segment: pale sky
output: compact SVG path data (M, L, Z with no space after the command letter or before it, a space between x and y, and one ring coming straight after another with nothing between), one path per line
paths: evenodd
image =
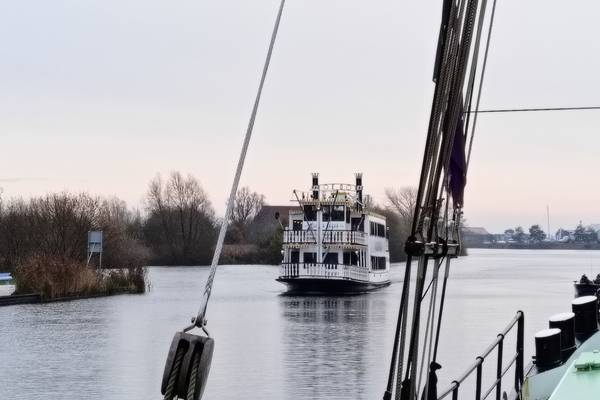
M0 183L5 196L30 196L63 189L118 196L133 206L140 206L149 181L157 174L176 170L197 175L218 211L223 212L279 0L162 1L148 0L19 0L0 3L0 136L1 140ZM287 204L293 188L308 188L311 172L320 171L322 182L352 182L355 171L363 171L366 190L382 203L384 187L416 186L427 125L433 86L431 79L442 1L375 0L288 0L241 184L265 194L270 204ZM573 228L578 222L600 223L600 187L597 183L600 111L487 115L480 116L466 192L466 215L470 224L496 232L517 225L546 224L546 204L550 205L552 231L560 225ZM539 107L600 105L600 26L597 22L600 6L596 1L500 0L481 108Z

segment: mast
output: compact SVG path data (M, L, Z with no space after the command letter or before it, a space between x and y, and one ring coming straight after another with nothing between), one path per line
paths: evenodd
M472 143L474 128L470 130L468 116L471 112L472 97L476 80L479 49L486 12L487 0L466 0L462 1L444 0L441 24L436 57L434 76L435 87L410 237L405 244L407 259L402 293L387 388L384 394L384 400L398 400L435 399L437 390L435 386L437 379L435 371L441 367L436 361L450 260L460 254L460 223L464 201L463 196L467 171L466 143ZM437 297L439 270L445 264L441 297ZM414 261L417 265L416 281L411 291L411 273ZM412 317L408 317L409 303L409 294L412 290ZM430 289L425 290L427 279L431 279ZM481 91L477 93L477 109ZM489 45L490 29L485 54ZM471 141L467 136L471 130ZM423 370L426 377L422 379Z

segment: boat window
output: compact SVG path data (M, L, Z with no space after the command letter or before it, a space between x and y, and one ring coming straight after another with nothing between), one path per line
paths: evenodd
M344 212L345 206L341 205L336 205L332 207L331 216L331 220L334 221L344 221Z
M303 221L301 220L293 220L293 230L296 231L301 231L303 227Z
M315 252L307 252L303 254L303 262L306 263L315 263L317 262L316 257L317 259L316 254Z
M386 269L386 259L385 257L381 257L371 256L371 269L374 270L382 270Z
M370 222L370 234L373 236L386 237L386 230L385 225L374 222Z
M303 210L304 208L304 215L306 220L309 221L316 221L316 214L314 206L310 205L304 205Z
M322 221L325 222L329 221L330 215L330 206L326 205L322 205L324 206L321 206L322 216Z
M362 218L358 218L354 217L352 218L351 219L351 230L354 231L359 231L364 232L364 219Z
M351 251L349 252L344 252L343 255L343 264L346 265L357 265L358 263L358 256L356 252Z
M291 251L290 256L290 262L293 263L299 263L300 261L300 252L296 250L297 251Z
M346 223L350 223L350 217L351 211L349 207L345 207L345 221Z
M338 254L337 252L335 253L330 253L324 254L324 259L323 263L328 264L338 264L339 260L338 258Z

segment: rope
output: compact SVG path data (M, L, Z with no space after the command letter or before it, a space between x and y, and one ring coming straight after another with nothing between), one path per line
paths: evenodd
M494 21L496 8L497 0L494 0L493 2L491 14L490 19L490 23L487 36L486 45L479 84L477 97L471 133L471 136L469 142L468 152L465 169L465 174L467 173L469 166L473 142L477 121L478 114L480 113L479 109L482 91L490 45Z
M175 386L179 373L180 368L185 354L185 350L183 347L179 347L177 350L173 367L169 376L169 379L167 387L165 391L164 400L172 400L175 396Z
M424 341L423 356L419 374L419 381L417 387L420 391L422 375L424 367L427 368L427 378L425 378L424 393L424 399L428 399L429 381L428 377L429 367L431 363L432 355L433 342L436 307L438 284L438 280L440 267L443 260L441 259L436 259L435 261L433 277L434 282L432 292L430 298L430 304L426 327L426 333ZM424 362L426 347L427 349L427 363Z
M466 109L471 110L472 103L474 91L474 82L476 77L477 71L477 67L479 59L479 54L480 46L481 34L483 27L485 18L485 13L487 5L487 0L483 0L481 6L480 15L483 17L480 17L477 29L476 41L474 49L473 60L471 68L467 93L466 98L468 100ZM468 135L470 124L471 113L467 114L467 118L466 122L464 126L464 133Z
M198 352L193 355L193 361L188 388L186 400L194 400L195 394L197 387L197 375L199 367L200 361L200 353Z
M384 394L384 400L390 400L394 390L394 384L396 383L396 387L399 388L402 374L403 350L404 344L404 322L406 319L406 308L405 306L408 302L408 293L410 286L411 260L412 258L409 254L407 261L404 278L400 305L394 340L387 385ZM395 375L398 379L395 383ZM403 334L401 340L401 333Z
M280 5L271 37L270 43L263 69L261 78L251 115L246 132L233 183L231 189L224 218L222 222L217 242L212 260L209 276L206 283L201 305L199 312L195 320L195 325L199 327L205 325L205 317L208 304L218 263L220 258L229 220L231 216L238 187L243 167L253 130L255 120L258 109L263 88L269 66L285 3L285 0L281 0Z
M591 110L600 110L600 106L583 106L581 107L558 107L536 108L526 108L504 109L497 109L479 110L471 111L469 112L475 114L488 113L498 113L521 112L528 112L551 111L568 111Z
M449 277L450 258L446 259L445 273L442 288L440 303L440 308L438 316L437 330L436 335L433 357L433 361L437 361L437 352L439 345L440 332L441 328L442 318L445 301L448 277Z

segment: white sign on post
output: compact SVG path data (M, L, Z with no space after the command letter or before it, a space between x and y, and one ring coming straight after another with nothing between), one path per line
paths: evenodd
M88 231L88 258L87 260L88 266L91 259L94 254L99 254L99 267L103 266L102 265L103 238L103 231Z

